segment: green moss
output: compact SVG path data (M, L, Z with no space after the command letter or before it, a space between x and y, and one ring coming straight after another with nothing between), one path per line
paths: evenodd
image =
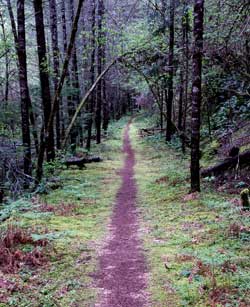
M240 299L249 297L249 291L244 285L249 276L249 262L247 258L250 248L248 240L246 244L247 233L242 233L237 237L231 237L230 230L235 222L240 223L243 229L249 229L249 219L241 214L237 206L230 202L232 196L215 193L206 189L198 199L184 200L189 191L188 173L189 169L189 160L169 147L162 141L155 142L150 138L141 139L137 133L137 129L148 126L144 119L137 119L132 128L133 143L136 150L137 161L136 170L136 177L139 189L139 202L142 219L141 223L146 254L150 270L149 287L153 307L171 306L180 307L184 306L203 307L211 306L210 296L213 289L213 277L216 281L216 287L222 289L234 307ZM201 272L197 272L191 282L189 278L190 274L196 270L198 260L213 274L205 275ZM221 272L227 262L237 265L237 272ZM226 289L232 289L227 294ZM249 299L246 304L250 304Z
M101 146L94 145L92 153L103 157L104 162L89 164L85 170L72 169L63 171L60 175L63 187L31 202L27 200L21 202L20 208L25 207L25 210L18 210L14 203L10 210L12 216L10 220L20 226L31 230L32 234L35 238L47 238L49 242L48 264L32 272L27 268L28 275L23 272L16 276L16 280L20 285L20 291L12 294L9 299L8 303L2 306L34 307L41 306L46 307L59 306L63 307L76 306L92 306L97 298L90 274L96 270L100 244L106 233L107 226L111 214L115 196L120 185L118 171L122 164L123 157L121 152L123 127L126 119L121 120L123 121L112 124L105 142ZM57 208L63 204L67 211L67 204L74 204L74 210L60 214L60 211L42 212L39 208L42 203Z

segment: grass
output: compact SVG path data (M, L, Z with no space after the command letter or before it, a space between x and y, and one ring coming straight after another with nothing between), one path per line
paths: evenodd
M59 176L63 183L63 187L39 198L21 199L2 208L2 212L7 212L10 218L0 225L3 230L10 225L23 229L30 233L35 240L44 239L50 241L45 251L48 260L47 264L37 268L23 267L15 274L0 274L0 307L10 306L27 307L51 307L90 306L96 301L96 292L90 276L97 268L97 259L102 240L105 234L115 196L120 183L119 177L117 172L122 164L122 158L121 147L123 126L127 120L126 118L112 125L105 141L101 146L94 146L93 150L94 154L100 154L104 159L104 163L95 163L88 165L86 170L71 169L63 171Z
M189 161L177 150L178 142L166 145L160 136L148 137L143 139L138 137L138 129L152 126L150 118L137 117L131 129L131 135L137 158L136 173L138 188L138 204L141 214L141 232L149 268L149 289L152 307L172 306L177 307L245 307L250 305L250 278L249 269L250 233L249 214L241 212L238 205L238 196L215 192L207 182L203 182L203 192L199 195L189 195ZM121 137L127 118L112 125L106 140L102 145L93 147L93 152L105 158L103 163L92 164L82 171L71 169L60 174L63 184L61 188L39 198L35 197L17 200L1 208L1 231L7 230L10 224L30 235L33 241L48 240L48 245L40 250L46 255L48 262L35 268L23 266L14 274L0 274L0 307L64 307L93 306L97 295L91 276L97 269L97 259L111 214L113 204L120 182L118 171L122 164ZM24 252L32 252L32 245L17 246Z
M249 255L250 247L249 214L240 212L237 199L225 194L219 194L207 188L205 182L201 195L187 196L189 191L189 181L188 177L189 165L188 160L158 137L149 137L142 139L138 137L138 129L148 127L148 121L138 118L132 128L132 137L137 156L136 176L139 189L139 195L138 199L142 217L143 238L150 271L149 288L153 307L173 306L177 307L186 306L204 307L212 306L243 307L250 305L249 268L250 268Z

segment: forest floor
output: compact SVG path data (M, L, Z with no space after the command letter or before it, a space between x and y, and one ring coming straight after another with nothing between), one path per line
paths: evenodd
M201 194L189 195L189 160L172 144L166 145L162 136L158 135L144 138L140 137L138 131L151 125L151 118L139 116L127 127L128 117L112 125L108 136L103 144L94 148L94 153L104 157L104 162L89 165L85 170L72 169L63 171L58 174L63 184L61 188L39 197L33 195L5 205L1 212L8 211L11 217L1 223L1 247L4 243L9 254L8 264L4 263L6 255L0 251L0 307L58 307L123 306L182 307L186 306L203 307L243 307L250 306L250 265L249 261L250 243L250 233L249 214L241 211L238 196L215 191L209 183L204 181Z

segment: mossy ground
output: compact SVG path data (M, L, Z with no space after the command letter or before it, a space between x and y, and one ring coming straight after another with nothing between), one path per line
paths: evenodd
M15 204L11 204L14 209L11 213L11 218L0 226L5 229L8 224L13 224L29 230L35 239L46 238L50 241L46 251L48 260L47 264L34 270L24 268L16 275L0 275L0 280L7 280L16 284L16 290L6 293L6 289L0 289L0 297L4 298L1 307L13 306L24 307L49 307L92 306L96 298L95 292L90 275L96 270L98 254L101 242L105 234L115 196L120 183L118 171L122 165L123 156L121 151L122 141L122 132L127 119L125 118L117 123L113 124L104 143L99 146L94 146L93 152L102 156L105 162L89 164L85 170L72 169L63 171L60 175L63 183L63 187L37 199L36 197L31 200L27 199L20 200ZM58 213L56 209L63 206L63 210ZM22 206L26 208L23 213L19 210ZM46 207L51 209L46 213ZM50 211L54 207L55 211Z
M148 127L151 123L139 116L131 127L131 135L136 154L137 162L135 170L138 188L138 204L141 214L141 235L143 239L150 274L149 281L149 289L152 307L182 307L186 306L203 307L214 306L245 307L250 305L250 278L249 269L250 233L249 214L241 212L238 205L239 197L215 192L204 181L201 195L187 196L189 191L189 161L172 146L167 145L160 136L150 137L142 139L138 135L138 129ZM120 184L118 172L122 164L122 130L127 120L126 118L112 126L107 139L103 145L95 147L94 151L104 157L104 163L89 165L84 171L74 170L63 171L60 176L63 180L63 187L39 199L21 200L10 205L11 217L0 226L4 228L10 223L29 230L35 238L47 238L50 243L47 248L48 264L34 270L23 268L17 275L0 275L0 285L5 279L16 285L14 290L9 291L6 299L6 289L0 289L0 297L5 297L5 302L0 303L0 307L16 306L21 307L62 307L93 306L96 299L96 293L90 276L96 269L98 255L110 216L116 193ZM54 211L45 211L48 205L54 207ZM64 212L58 211L58 207L64 208ZM38 209L42 203L43 210Z
M250 276L249 272L250 266L249 257L250 247L249 214L240 212L237 195L235 200L232 195L220 194L206 187L207 183L203 183L203 192L199 195L188 196L190 183L188 178L189 166L188 159L169 146L165 144L164 139L158 136L142 138L138 137L138 129L148 127L149 123L143 119L137 118L132 128L132 136L137 155L136 177L139 190L138 201L141 209L143 236L150 273L150 280L149 285L153 307L174 306L217 307L250 306Z

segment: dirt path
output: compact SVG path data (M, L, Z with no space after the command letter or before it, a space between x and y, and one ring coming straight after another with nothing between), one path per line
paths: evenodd
M116 201L110 227L109 239L100 259L100 268L96 278L97 287L100 288L100 302L95 306L102 307L141 307L145 306L147 300L145 291L146 287L146 278L145 276L147 272L141 244L138 234L138 218L136 210L136 201L137 189L134 177L135 154L131 145L129 136L130 122L126 128L124 136L123 147L123 151L125 154L125 159L123 168L120 173L122 180L122 184L116 196Z

